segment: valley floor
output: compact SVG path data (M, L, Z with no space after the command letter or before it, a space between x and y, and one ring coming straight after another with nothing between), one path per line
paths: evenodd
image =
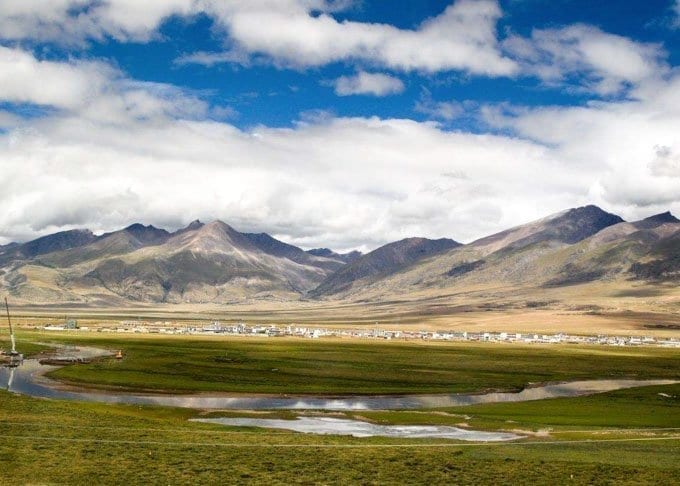
M3 481L13 484L414 484L675 484L680 473L680 384L642 387L582 397L403 411L314 412L282 411L214 411L38 399L0 391L0 466ZM604 377L665 378L680 380L680 353L675 349L574 346L511 346L459 343L440 344L372 342L198 338L39 333L23 331L19 334L19 347L29 355L46 351L52 343L85 344L125 350L123 361L107 358L88 364L62 367L51 376L81 385L133 390L213 391L259 393L408 393L476 391L487 389L519 389L532 382ZM191 418L229 416L292 418L303 414L360 420L381 424L436 424L491 431L512 431L526 438L506 443L483 443L438 439L406 439L303 434L279 430L189 422Z
M62 367L48 375L71 384L125 391L266 393L271 394L321 394L325 395L364 394L456 393L492 390L518 390L530 384L603 378L634 379L680 379L680 351L672 348L569 345L507 345L488 343L450 343L386 341L316 340L297 338L248 338L142 335L138 336L85 333L24 332L19 335L21 345L25 341L84 345L113 350L123 350L124 359L105 358L86 364Z
M0 465L7 483L108 484L446 484L673 484L679 476L680 435L679 386L640 388L591 397L526 403L509 407L485 405L425 413L361 413L362 418L387 423L447 423L464 420L489 429L517 429L539 431L537 435L517 443L481 444L439 440L406 440L312 435L253 428L237 428L187 422L201 412L163 408L75 403L34 399L0 392Z
M12 308L13 319L19 326L28 327L64 324L67 319L74 319L80 327L107 328L141 326L206 326L215 320L226 326L242 322L248 325L304 326L362 330L378 328L408 331L505 332L589 335L607 334L621 336L649 336L666 339L680 337L680 286L651 289L658 293L650 297L646 288L630 287L628 297L602 297L603 290L586 288L553 290L538 294L517 294L510 298L503 294L429 296L421 295L413 298L371 302L322 301L262 302L224 306L210 304L146 305L107 308L38 306ZM621 292L616 285L610 292Z

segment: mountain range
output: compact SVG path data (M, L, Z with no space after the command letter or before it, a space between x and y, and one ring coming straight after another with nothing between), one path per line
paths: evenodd
M364 255L358 252L340 254L324 247L306 251L263 233L241 233L222 221L204 224L197 220L174 233L149 225L135 224L114 232L97 235L88 230L63 231L20 244L14 243L0 247L0 287L16 301L27 304L128 305L136 303L232 303L259 300L293 301L303 299L361 301L380 301L400 296L437 295L465 292L537 292L605 282L622 288L633 282L663 285L680 281L680 221L668 212L630 223L593 205L567 210L463 245L451 239L406 238L383 246Z

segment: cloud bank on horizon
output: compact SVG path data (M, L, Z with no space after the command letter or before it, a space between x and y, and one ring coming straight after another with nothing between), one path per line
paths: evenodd
M644 30L632 28L624 8L610 28L577 12L555 19L537 3L459 0L428 11L398 1L388 9L353 0L164 0L140 2L125 0L9 0L0 4L0 199L0 244L79 226L102 232L138 221L176 229L194 219L223 219L242 231L265 231L300 246L366 250L406 236L451 237L462 242L569 207L593 203L632 219L671 209L680 214L680 28L680 3L659 1L639 6L649 18Z

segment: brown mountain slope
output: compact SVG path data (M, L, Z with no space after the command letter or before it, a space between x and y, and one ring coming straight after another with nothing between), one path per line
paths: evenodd
M636 278L644 272L642 266L636 273L631 267L636 263L651 260L655 251L665 251L660 261L672 261L671 241L680 224L650 219L635 223L625 223L618 217L591 206L570 210L478 240L416 263L393 274L369 282L364 281L344 290L336 297L354 300L377 300L394 298L415 293L435 295L472 291L510 293L525 289L566 286L603 279ZM650 265L649 271L653 273L661 271ZM662 273L667 277L673 269L665 269Z
M409 238L385 245L357 259L330 276L311 292L312 296L332 295L348 291L354 286L360 287L374 281L388 276L416 262L460 245L461 244L450 239L444 239L432 240L424 238Z
M171 234L157 228L134 225L123 230L104 235L81 247L42 255L38 258L12 261L3 268L2 283L15 297L40 302L81 302L105 300L147 302L231 302L251 298L294 299L315 286L341 264L333 260L308 254L300 249L266 236L240 233L224 223L218 221L205 225L195 222L188 227Z

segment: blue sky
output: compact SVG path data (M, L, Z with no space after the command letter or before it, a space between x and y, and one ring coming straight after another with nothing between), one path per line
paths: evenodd
M548 88L538 79L528 76L490 78L457 71L397 73L405 85L404 91L391 96L378 97L362 95L338 97L329 82L341 76L354 74L356 70L371 63L336 62L308 69L275 67L269 63L257 63L249 67L228 63L210 66L177 63L182 55L200 51L217 52L223 49L224 37L215 31L215 22L209 15L201 14L192 17L174 16L160 21L157 38L149 42L122 42L109 38L98 41L90 40L88 45L78 49L46 43L35 44L36 52L54 60L75 57L108 59L134 79L175 85L192 90L213 104L232 107L235 112L229 120L243 129L260 123L270 126L290 126L305 111L324 110L339 116L378 116L427 120L433 116L415 109L417 102L425 97L440 101L509 102L527 105L563 104L582 104L593 98L587 93L577 93L561 85ZM598 27L603 31L646 42L664 44L670 62L679 61L680 31L669 27L673 20L672 3L667 0L618 2L607 8L590 1L562 0L548 2L537 0L511 0L501 3L504 14L496 26L501 38L511 33L529 37L533 29L546 29L582 23ZM382 23L405 29L414 29L425 20L440 14L453 2L444 1L395 2L375 2L361 1L334 15L335 19L367 23ZM451 126L479 130L478 126L462 116Z
M209 66L176 63L181 55L199 51L216 52L222 50L224 39L213 31L214 22L207 14L189 18L176 16L166 19L159 26L159 38L151 42L117 42L108 38L101 42L93 42L85 49L65 49L48 44L36 47L48 50L57 49L52 55L59 57L79 56L109 59L135 79L175 85L194 90L212 103L230 106L237 112L230 121L243 128L258 124L274 126L289 126L305 111L324 110L340 116L371 116L409 118L425 120L433 116L415 110L415 105L428 91L435 100L468 100L478 102L510 102L531 105L558 104L581 104L593 98L587 94L571 92L562 86L547 88L537 79L527 76L512 79L475 76L453 71L434 73L399 73L399 77L405 84L404 92L391 96L336 96L331 85L323 83L354 73L358 66L351 62L338 62L305 70L278 68L267 63L246 68L232 64ZM506 32L527 36L534 30L584 23L598 27L604 31L642 41L664 44L671 62L680 56L680 31L668 28L672 18L671 2L664 0L645 2L619 2L614 7L589 1L559 0L552 2L537 0L513 0L502 3L504 15L497 27L501 37ZM385 23L404 29L414 29L424 20L441 14L451 2L441 1L397 2L398 8L391 2L375 2L361 1L334 18L366 23ZM463 119L453 125L465 127L470 120Z
M304 247L369 248L406 236L450 237L464 241L571 206L593 203L632 219L663 210L680 210L680 153L678 101L680 49L680 3L672 0L602 2L555 0L373 2L368 0L177 0L138 2L119 0L9 0L0 7L0 117L0 163L5 165L2 201L8 210L0 220L0 242L26 239L57 230L86 226L101 232L136 221L176 228L196 218L224 220L245 231L266 231Z

